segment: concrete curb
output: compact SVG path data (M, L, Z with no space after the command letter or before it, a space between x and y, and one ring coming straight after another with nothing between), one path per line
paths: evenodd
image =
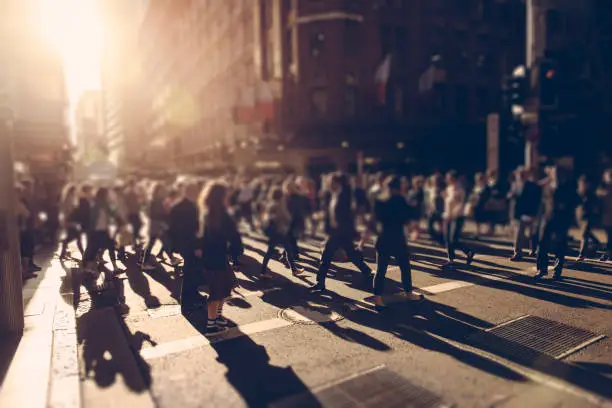
M57 303L53 321L53 342L51 360L50 383L49 387L48 408L81 408L81 399L79 371L79 362L77 346L77 334L74 302L75 280L74 273L78 270L72 267L67 274L64 285L60 290L60 299Z

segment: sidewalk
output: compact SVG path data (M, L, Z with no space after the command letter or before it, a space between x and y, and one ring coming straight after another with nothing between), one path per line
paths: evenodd
M73 304L72 268L61 264L51 249L44 250L35 258L43 269L37 273L37 277L26 281L23 291L25 315L25 327L22 337L0 337L0 407L36 408L55 407L69 408L80 406L76 329Z

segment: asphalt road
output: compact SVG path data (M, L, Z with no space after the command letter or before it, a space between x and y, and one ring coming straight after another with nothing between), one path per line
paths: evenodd
M276 260L270 263L274 278L263 282L257 275L265 246L260 235L247 234L245 264L237 276L241 284L223 311L235 326L227 333L210 340L202 334L205 323L204 312L181 316L177 300L178 280L171 266L163 265L155 271L139 272L132 260L127 262L127 273L114 280L113 289L94 296L99 305L80 307L77 319L82 340L80 359L84 369L83 400L86 407L124 406L191 407L341 406L394 407L416 406L513 407L518 406L583 407L609 405L612 394L612 265L592 261L577 266L570 257L563 282L532 280L533 260L510 262L511 248L504 239L472 243L479 252L472 266L460 265L454 272L439 268L445 259L443 250L423 241L411 244L414 285L427 296L424 302L413 306L392 295L399 290L399 268L391 267L387 276L390 310L382 315L373 310L370 295L359 287L359 273L348 263L335 263L327 283L328 295L310 294L306 287L314 282L320 241L303 241L305 274L297 279ZM506 322L525 321L527 315L544 318L593 332L579 346L567 339L555 339L547 327L516 335L536 347L546 341L569 348L562 359L524 349L508 351L504 344L490 337L486 331ZM374 249L367 247L365 253L373 268ZM575 333L568 328L562 329L563 334ZM86 304L89 298L84 290L82 297Z

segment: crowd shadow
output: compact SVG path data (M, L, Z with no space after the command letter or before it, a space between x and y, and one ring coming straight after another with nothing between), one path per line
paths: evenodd
M125 269L125 275L130 286L135 293L142 298L147 308L152 308L159 307L161 303L159 299L152 294L149 283L147 278L141 269L138 261L135 256L128 255L126 260L124 261ZM177 291L173 288L172 288L171 294Z
M67 293L72 285L72 296L65 296L64 300L68 302L70 298L76 314L77 342L82 360L80 371L82 380L92 379L98 387L105 388L111 387L116 382L118 377L122 377L125 384L131 391L138 393L146 391L151 385L150 367L139 354L144 342L155 344L148 335L142 332L131 333L118 313L126 309L123 280L117 277L108 280L109 284L101 288L96 281L85 276L80 269L62 264L71 272L66 274L60 289L61 293ZM129 362L133 357L136 363L133 367Z
M217 361L227 367L226 377L228 382L240 395L249 407L267 408L273 402L298 394L309 396L307 407L320 407L316 397L312 395L308 386L300 379L291 366L285 367L274 366L270 362L270 357L265 347L256 343L252 338L241 332L236 339L221 342L211 341L211 347L217 352ZM192 314L188 319L195 329L204 335L206 331L206 324L205 319L194 318ZM231 330L239 331L239 327L235 327Z

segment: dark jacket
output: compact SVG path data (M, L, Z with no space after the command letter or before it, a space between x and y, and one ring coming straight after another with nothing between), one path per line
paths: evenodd
M332 208L331 204L333 200L331 194L325 208L325 228L327 233L331 235L339 235L354 238L356 235L355 222L353 210L353 201L352 192L347 189L341 191L333 208ZM331 214L332 210L334 214L337 226L334 228L331 223L332 219Z
M185 198L171 208L168 219L169 223L168 235L171 241L173 250L180 253L191 253L195 250L196 238L198 230L198 210L197 205Z
M536 183L529 181L525 181L521 189L517 183L513 184L509 194L510 199L514 200L513 219L519 219L523 216L536 217L540 208L540 204L542 197L542 188Z
M207 221L205 215L202 220L202 236L198 241L197 247L202 251L202 266L207 270L223 270L229 266L228 255L235 258L241 255L243 251L243 244L237 227L233 219L225 212L222 216L219 225L213 226Z
M406 244L406 240L404 226L411 220L412 209L408 204L404 197L396 195L384 200L377 200L374 207L374 220L373 227L378 233L378 238L376 244L376 248L381 252L391 252L401 250L405 250Z
M543 188L541 209L542 219L546 221L554 221L565 224L570 225L575 217L575 212L579 199L574 186L569 183L562 183L555 187L548 185Z
M74 218L71 221L78 223L83 231L89 231L92 227L92 203L85 197L80 198L77 206L73 215Z
M601 213L600 208L600 203L598 198L594 192L589 191L579 196L579 218L584 221L597 221Z

